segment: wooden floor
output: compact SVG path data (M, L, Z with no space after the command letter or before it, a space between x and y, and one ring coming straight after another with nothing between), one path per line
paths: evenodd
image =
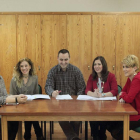
M54 134L52 134L52 140L66 140L66 138L62 131L62 130L57 122L55 122L54 125ZM45 140L50 140L50 124L48 121L46 124L46 131L47 139ZM130 131L130 136L134 138L136 140L140 140L140 133L137 133L133 131ZM82 134L81 132L79 137L81 140L85 140L84 124L84 123L83 121L82 126ZM90 133L90 128L88 124L88 140L93 140L93 139L90 134L91 132ZM36 136L34 132L34 130L32 127L32 136L31 140L36 140ZM107 140L112 140L112 138L109 132L108 131L106 132L107 136ZM24 136L24 122L22 126L23 128L23 133L22 133ZM24 138L22 139L24 140Z

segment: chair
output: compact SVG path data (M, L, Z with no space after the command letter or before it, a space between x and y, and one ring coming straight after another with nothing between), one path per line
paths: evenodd
M44 121L44 136L46 140L46 121ZM39 94L42 94L42 88L38 83ZM43 121L41 121L41 128L43 131Z
M121 92L122 88L119 84L118 87L118 94ZM116 140L113 138L112 136L112 140Z
M138 127L133 130L134 131L140 133L140 127ZM122 89L121 86L118 85L118 93L120 93Z
M54 134L54 121L50 121L50 140L52 140L52 134ZM80 123L80 133L82 133L82 120Z
M50 121L50 140L52 140L52 135L54 131L53 128L53 123L54 122ZM44 136L46 140L46 121L44 121ZM42 94L42 88L38 83L39 94ZM41 127L43 131L43 121L41 121Z
M140 133L140 127L138 127L133 130L134 131Z
M120 85L116 85L118 86L118 94L121 92L122 88ZM115 140L113 137L112 140ZM91 133L91 135L92 135L92 134Z
M42 88L38 83L39 94L42 94Z
M140 127L138 127L133 130L134 131L140 133Z
M119 84L118 87L118 94L121 92L122 88Z

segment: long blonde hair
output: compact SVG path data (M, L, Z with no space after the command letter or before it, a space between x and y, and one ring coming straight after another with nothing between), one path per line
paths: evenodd
M24 61L28 62L28 63L31 67L30 72L29 70L29 75L34 76L32 75L36 75L34 65L32 61L28 58L22 58L24 59L20 59L18 63L17 62L15 69L14 67L13 77L16 82L18 87L21 88L22 84L22 81L23 77L22 73L20 69L20 64Z

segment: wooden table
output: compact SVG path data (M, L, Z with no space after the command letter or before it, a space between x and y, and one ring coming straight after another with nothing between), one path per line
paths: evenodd
M136 110L129 104L124 104L120 103L117 101L82 101L76 100L76 96L73 96L73 100L63 100L59 101L54 98L50 100L38 100L28 101L24 104L22 104L14 106L7 106L5 105L0 108L0 115L2 115L1 120L2 118L2 140L8 140L7 127L7 121L124 121L124 140L128 140L129 138L129 115L132 115L137 114ZM18 140L19 139L20 140L22 139L21 131L20 131Z

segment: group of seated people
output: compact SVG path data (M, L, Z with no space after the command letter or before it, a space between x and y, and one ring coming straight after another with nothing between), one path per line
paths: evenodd
M87 94L87 95L99 98L102 97L108 97L117 96L118 92L117 82L114 74L108 71L106 60L101 56L96 57L93 61L92 68L92 74L90 75L86 87L83 76L80 70L75 66L69 63L70 61L70 55L69 50L63 49L58 52L58 65L54 66L49 72L47 78L45 88L45 92L49 95L55 98L58 95L68 94L73 95L78 95ZM39 94L38 83L38 78L35 73L35 69L32 61L28 58L24 58L19 61L16 66L14 70L13 77L11 81L10 88L10 93L8 97L2 76L0 76L0 104L3 105L6 103L25 103L27 100L27 95ZM134 55L129 55L122 60L123 71L126 77L128 77L127 81L120 94L119 95L119 103L129 103L138 111L138 115L130 116L130 129L133 130L140 126L140 73L136 71L139 69L139 63L138 58ZM123 140L123 122L93 121L90 122L93 140L107 140L106 131L107 129L111 133L112 137L118 140ZM59 123L68 140L80 140L79 136L79 132L80 122L78 121L59 121ZM24 140L31 140L31 126L33 125L37 139L38 140L45 140L42 133L42 129L41 129L38 121L24 121L25 127ZM18 129L18 121L8 122L8 140L15 140ZM0 135L1 133L1 126L0 128ZM133 140L131 137L128 139ZM1 140L1 135L0 139Z

